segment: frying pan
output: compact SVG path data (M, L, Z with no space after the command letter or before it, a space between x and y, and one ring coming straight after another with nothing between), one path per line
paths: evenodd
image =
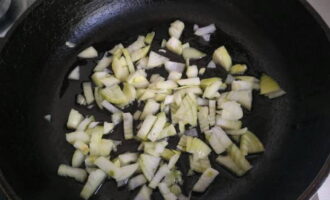
M0 55L0 85L1 91L0 110L1 114L0 133L0 189L8 199L28 199L39 200L78 199L82 185L72 180L56 176L57 166L62 163L69 164L73 150L65 141L64 135L67 131L64 126L69 110L73 107L86 114L94 114L98 120L109 120L109 115L96 109L89 110L75 105L74 98L81 90L81 82L66 81L67 74L76 65L83 65L82 81L86 81L96 60L82 61L76 59L76 55L82 50L90 45L94 45L100 50L105 50L120 41L131 42L138 35L154 29L157 33L156 41L167 37L166 28L172 20L179 19L187 22L187 30L195 23L204 25L215 23L218 29L210 44L195 43L196 47L203 47L213 48L225 44L233 55L234 63L247 63L249 67L249 74L257 76L264 72L275 78L288 94L272 101L262 97L256 97L251 111L244 122L265 144L266 150L264 154L249 157L254 167L250 172L241 178L236 177L217 164L212 164L221 173L210 188L203 194L194 194L192 199L224 199L228 200L261 199L277 200L308 199L315 191L329 172L330 132L330 55L329 30L314 11L303 1L289 0L251 0L247 1L235 0L139 0L135 1L123 0L43 0L36 3L17 23L7 38ZM113 181L107 181L92 199L128 199L134 197L137 191L130 192L124 187L118 189ZM65 46L65 41L70 41L78 45L72 49ZM47 122L43 117L47 114L52 114L52 122ZM133 143L127 143L123 150L135 147ZM159 193L155 192L152 198L161 199ZM187 185L191 184L195 180L188 180ZM120 133L120 128L115 132Z

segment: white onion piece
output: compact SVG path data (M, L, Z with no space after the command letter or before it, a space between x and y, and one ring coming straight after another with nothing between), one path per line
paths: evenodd
M225 102L222 106L222 113L221 117L224 119L231 120L238 120L242 118L243 116L243 112L241 107L240 104L237 103L233 101L228 101L230 102Z
M129 190L133 190L138 187L145 184L147 181L143 174L139 174L141 175L138 175L130 179L128 185Z
M91 82L84 82L83 85L83 90L84 94L87 104L89 104L93 103L95 99L94 98L92 86Z
M172 71L169 73L168 80L178 81L177 80L181 79L182 75L182 73L176 71Z
M181 73L184 71L185 65L186 64L171 61L167 61L166 63L165 61L165 69L169 72L173 72L173 71Z
M151 198L152 191L149 187L148 188L145 184L140 190L138 194L136 195L138 196L135 196L134 200L150 200Z
M202 36L214 33L216 30L216 28L214 24L210 24L210 25L203 27L201 27L194 31L196 32L194 34L198 36Z
M53 117L49 114L48 114L44 116L44 119L48 121L49 123L51 121L51 117Z
M81 166L85 159L85 155L81 152L82 151L76 150L73 155L72 160L72 167L77 167Z
M149 55L148 63L147 65L147 69L149 69L161 66L162 65L167 61L169 60L169 59L153 51L151 51Z
M67 127L71 129L76 129L77 127L83 119L84 118L82 114L80 114L77 110L73 109L71 109L68 119L67 123Z
M125 49L129 50L127 51L131 53L135 51L144 47L145 46L144 39L145 41L145 37L143 36L138 36L137 40L130 45Z
M119 161L120 161L121 165L126 165L132 162L136 162L138 158L138 153L134 153L129 152L122 154L121 153L118 157Z
M80 182L84 182L87 177L87 174L85 170L68 166L68 165L61 164L58 169L58 175L66 177L70 177L75 179L76 180Z
M164 53L168 52L164 49L160 49L157 51Z
M139 160L139 164L142 171L144 175L147 179L149 181L151 181L154 175L154 174L158 167L159 163L161 159L160 157L157 157L146 154L141 154Z
M178 84L182 86L187 86L200 85L200 79L198 78L190 78L188 79L181 79L177 81Z
M103 132L105 135L108 134L113 131L114 127L114 124L112 123L104 122L103 128L104 126L104 132Z
M87 181L82 190L80 194L81 197L86 200L90 198L105 179L106 177L106 175L102 170L98 169L90 173Z
M133 137L133 117L131 113L123 113L124 130L124 137L126 140L134 138Z
M169 30L169 34L171 37L175 37L175 38L179 39L185 27L185 26L183 22L179 20L177 20L172 23L171 24Z
M66 41L65 45L70 48L73 48L77 45L75 43L68 41Z
M88 143L90 139L90 136L86 133L82 131L76 131L78 132L74 132L68 133L66 135L66 141L72 144L73 144L78 141L80 141L84 143Z
M187 69L186 74L188 78L193 78L198 76L198 69L196 65L191 65L193 66L189 66Z
M98 63L94 69L95 72L102 71L108 67L109 67L112 61L112 57L109 57L107 54L106 52L102 59L98 61Z
M208 168L202 175L194 186L193 189L193 191L198 192L204 192L207 188L213 181L219 173L218 171L212 168Z
M103 107L107 110L112 113L117 113L122 111L120 110L116 107L107 101L104 101L101 103Z
M180 55L182 54L182 50L183 50L182 46L182 42L176 38L175 37L171 37L167 42L166 44L166 48L172 52L177 54Z
M211 35L209 34L204 35L200 36L207 42L209 42L211 37Z
M68 77L68 79L73 80L79 80L80 78L80 67L78 66L72 70Z
M162 182L162 184L161 182L158 186L160 192L165 200L176 200L177 198L169 189L167 185L167 184Z
M94 58L98 56L98 53L95 48L91 46L92 47L89 47L78 54L78 57L81 58L87 59Z
M148 186L151 188L155 189L163 178L169 173L170 173L170 171L168 165L164 164L165 165L161 166L155 175L150 182Z
M216 65L212 60L208 63L207 68L212 68L212 69L216 68Z

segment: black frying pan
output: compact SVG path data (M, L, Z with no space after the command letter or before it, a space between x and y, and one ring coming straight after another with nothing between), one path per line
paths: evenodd
M308 199L320 184L329 171L330 132L330 55L329 30L304 1L282 0L230 0L178 0L174 1L164 0L44 0L37 3L35 7L16 24L1 52L0 59L0 85L1 91L0 110L1 114L0 137L0 188L9 199L55 200L62 199L78 199L82 185L72 180L56 176L58 164L70 162L73 149L64 139L66 117L71 107L75 107L85 114L94 113L98 120L110 119L108 113L89 110L74 105L74 96L80 92L80 82L66 82L66 75L75 64L85 65L83 80L87 80L91 68L95 61L81 62L76 59L77 53L93 43L100 50L104 50L119 41L132 42L137 34L145 33L153 29L158 31L157 40L167 37L166 30L169 23L175 19L185 20L190 28L194 22L205 25L214 22L219 29L210 45L195 42L199 48L214 48L224 43L232 53L235 62L247 63L250 67L249 74L258 76L261 72L265 72L275 78L286 91L287 95L272 101L262 97L255 98L254 109L248 116L245 122L261 139L267 148L264 154L249 158L255 167L248 174L241 178L236 177L218 165L213 165L221 173L206 193L199 195L194 194L193 199L224 199L228 200L261 199L279 200ZM113 181L107 181L92 199L130 199L138 192L129 193L125 188L117 189ZM44 114L52 113L53 121L49 123L43 119ZM76 48L70 49L64 45L68 40L77 44ZM160 200L160 195L156 192L153 197ZM136 144L126 144L125 148L130 148ZM184 37L189 40L189 34Z

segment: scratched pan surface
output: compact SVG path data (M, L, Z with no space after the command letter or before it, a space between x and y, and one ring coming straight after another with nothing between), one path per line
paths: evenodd
M64 126L69 110L73 107L85 114L94 114L97 120L110 120L110 114L95 108L89 109L75 105L75 96L81 92L81 82L87 81L96 60L82 61L75 58L82 49L94 44L101 52L122 41L127 44L135 40L136 36L153 30L157 33L153 48L158 50L161 39L168 38L167 30L169 23L176 19L181 19L187 23L183 40L210 54L217 46L226 45L232 54L235 63L247 63L249 67L248 74L258 76L264 71L274 77L287 92L286 96L271 101L255 94L253 109L247 116L244 124L257 134L265 145L266 150L265 154L248 157L255 167L242 178L236 177L217 164L211 163L221 173L210 188L203 194L193 194L192 199L224 199L228 200L257 199L307 199L322 181L329 169L328 156L330 152L329 125L330 116L329 95L330 79L330 46L326 33L309 12L305 4L297 1L259 0L243 1L209 0L205 1L189 0L170 1L162 0L116 1L104 0L89 1L85 0L45 0L40 2L16 25L0 55L0 87L2 92L0 102L1 123L0 128L0 191L4 192L10 199L31 199L35 200L54 199L78 199L82 185L70 179L61 178L56 175L58 165L62 163L69 164L74 149L66 143L64 135L67 131ZM107 181L92 199L132 199L138 191L129 192L125 187L117 188L114 181ZM190 34L194 23L205 25L215 23L218 28L209 45ZM70 70L77 65L82 66L82 81L68 81L66 77ZM119 153L136 149L137 143L127 142L119 149ZM188 191L197 177L185 178L186 185L183 191ZM210 70L206 76L225 76L221 70ZM120 140L122 133L122 127L118 127L111 137ZM187 160L183 158L178 165L182 170L187 170ZM70 49L65 46L65 41L72 41L78 45L74 48ZM46 114L52 114L51 124L43 119ZM155 192L152 199L161 199L160 193ZM202 59L198 64L205 64L210 60ZM127 110L134 111L137 106L132 106ZM155 69L152 73L165 73ZM175 145L175 141L171 141L171 145Z

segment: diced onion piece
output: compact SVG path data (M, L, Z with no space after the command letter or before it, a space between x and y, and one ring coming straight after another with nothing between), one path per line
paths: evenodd
M98 107L102 110L103 110L103 106L102 103L104 99L103 98L100 93L101 88L99 87L95 87L94 90L94 95L95 101Z
M104 132L103 132L105 135L108 134L113 131L114 127L114 124L112 123L104 122L103 128L104 126Z
M231 130L227 130L226 133L230 135L238 135L236 136L242 135L246 133L247 133L248 129L246 128L241 128L243 129Z
M101 139L101 141L99 142L91 142L90 145L90 153L91 155L102 156L109 156L114 145L112 141L113 140L105 139Z
M94 102L94 98L92 86L91 82L84 82L83 85L83 90L84 94L87 104L90 104Z
M240 149L243 155L251 154L252 153L259 153L264 151L264 147L263 145L260 141L252 132L248 131L243 135L242 136L240 142Z
M72 167L77 167L81 166L85 159L85 155L81 152L82 151L76 150L73 155L72 160Z
M128 103L128 99L121 89L118 85L113 85L115 86L105 88L101 90L101 95L102 95L104 99L111 103L123 105L126 105Z
M160 104L155 101L151 99L149 99L145 105L142 113L140 117L141 120L146 119L144 118L148 115L152 115L157 113L158 112L160 108Z
M211 150L203 141L198 138L194 137L190 139L188 139L186 150L186 151L195 155L193 156L197 156L195 157L199 159L201 158L204 158L210 154Z
M70 48L73 48L77 45L75 43L68 41L66 41L65 45Z
M190 46L189 42L187 42L183 44L182 47L184 49L190 47Z
M131 84L136 88L145 88L149 85L149 81L146 79L146 75L144 71L140 70L137 71L129 76L127 80L127 82Z
M166 123L166 117L165 113L162 112L157 115L157 119L154 124L147 137L148 137L149 140L154 141L157 139L159 134L163 129Z
M126 165L133 162L136 162L138 158L138 154L136 153L126 152L128 153L121 154L118 156L119 162L120 160L121 165Z
M177 196L181 195L182 193L182 191L179 185L175 184L170 187L170 191Z
M138 196L135 196L134 200L149 200L151 199L152 189L148 188L145 184L140 190L138 194L136 195Z
M176 72L182 73L184 71L185 65L186 64L171 61L167 61L163 64L165 64L165 69L169 72L175 71Z
M233 74L243 74L245 73L247 69L247 65L243 64L236 64L235 66L234 64L230 70L230 73Z
M103 86L103 82L102 84L101 80L107 77L108 76L109 76L107 73L102 71L103 72L94 72L92 76L91 77L92 80L95 84L96 85L99 87Z
M110 53L114 55L115 54L117 54L119 50L122 51L120 50L124 48L124 47L121 43L116 45L110 50L109 51Z
M138 36L137 40L127 47L128 52L131 53L144 47L145 45L145 37L143 36Z
M200 68L198 72L199 75L203 75L206 71L206 68L202 67L204 68Z
M147 69L149 69L161 66L162 65L166 62L170 60L169 59L153 51L151 51L149 55L149 61L148 59Z
M172 71L169 73L168 80L178 81L177 80L181 79L182 75L182 73L174 71Z
M109 67L112 61L112 57L107 55L109 54L107 53L105 53L102 59L98 61L98 63L94 69L94 72L98 72L102 71L108 67Z
M231 83L232 87L233 92L234 91L243 90L253 90L254 88L254 84L251 82L240 80L236 80Z
M285 94L286 93L282 90L277 82L269 76L265 74L263 74L260 79L260 94L268 96L271 95L272 98L278 97ZM274 95L275 94L277 95Z
M66 134L66 141L72 144L73 144L77 141L80 141L84 143L88 143L90 139L90 136L86 133L82 131L76 131L78 132L73 132Z
M198 78L190 78L186 79L181 79L177 81L178 84L182 86L189 86L196 85L200 85L200 79Z
M137 138L138 137L143 140L146 140L148 134L154 124L157 119L157 117L152 115L147 115L142 124L142 125L137 134Z
M122 49L123 54L125 58L126 62L127 63L129 72L132 73L135 71L134 65L132 61L131 56L128 50L124 48L125 49Z
M138 162L142 171L144 175L147 179L149 181L151 181L153 177L155 172L158 167L160 160L160 158L158 157L153 156L146 154L141 154L139 159Z
M232 143L232 142L228 136L227 137L226 133L219 127L216 126L211 129L210 134L211 135L207 136L209 144L217 154L223 153ZM208 134L207 132L206 135Z
M216 68L216 66L215 62L211 60L208 64L207 67L207 68L214 69Z
M133 102L136 98L136 90L133 85L126 83L124 83L123 86L123 92L126 96L128 99L129 103Z
M147 34L145 38L145 43L150 45L152 42L155 36L155 32L151 32Z
M114 177L116 180L117 181L122 181L127 179L133 175L137 170L139 166L139 164L137 163L133 164L132 164L125 166L121 167L117 172L117 175L115 172Z
M168 168L171 169L174 167L175 167L175 166L181 155L181 152L176 151L175 153L170 159L168 164Z
M157 140L158 140L172 136L176 135L176 131L175 127L171 124L171 125L166 126L159 134L157 138Z
M219 81L221 82L221 78L215 77L212 78L202 79L200 85L201 88L204 89L205 89L209 86L216 82L220 82Z
M228 52L224 45L220 47L214 51L213 56L213 61L217 64L221 65L226 71L230 71L230 69L232 66L232 61L231 57Z
M200 128L202 132L206 132L205 131L209 130L209 126L208 113L208 109L209 111L208 107L199 107L198 118Z
M162 141L160 142L145 142L144 145L144 152L154 156L158 156L159 157L162 152L163 152L165 148L168 144L168 142L166 141Z
M86 101L85 97L81 94L78 94L76 98L76 103L80 105L86 105L87 104Z
M211 99L215 97L216 97L216 95L218 91L221 87L222 83L221 81L217 81L208 86L206 88L204 91L203 98L206 98Z
M124 131L124 137L126 140L134 138L133 137L133 117L131 113L123 113Z
M98 53L95 48L91 46L92 47L89 47L78 54L78 57L81 58L88 59L98 57Z
M252 167L251 165L246 159L239 148L234 144L233 144L227 149L228 155L229 155L236 165L244 171L244 173L251 169Z
M193 66L189 66L187 69L186 74L188 78L194 78L198 76L198 69L196 65L191 65Z
M133 119L135 120L139 120L140 117L142 112L139 110L137 110L133 115Z
M243 111L240 105L234 101L229 101L222 104L224 105L221 106L223 110L222 109L222 113L221 117L224 119L229 120L238 120L242 118L243 116Z
M114 174L118 173L119 169L119 167L117 166L112 162L108 159L104 157L98 157L95 161L95 165L108 175L109 175L113 177L114 177Z
M76 129L81 122L84 118L82 114L80 114L77 110L73 109L71 109L68 119L67 123L67 127L70 129Z
M252 104L252 91L250 90L241 90L237 91L230 91L227 96L226 98L229 100L233 101L237 101L239 103L244 107L249 110L251 110Z
M80 67L78 66L74 68L71 72L68 77L68 79L73 80L79 80L80 78Z
M114 73L115 77L121 81L125 81L127 78L129 74L129 71L127 65L126 59L124 57L120 57L114 56L113 58L112 65L112 69Z
M150 45L143 48L137 50L133 52L132 52L131 56L132 62L138 61L139 60L147 56L148 53L150 49L150 46Z
M129 180L128 185L129 190L133 190L138 187L145 184L147 181L143 174L139 174L141 175L138 175L134 177Z
M79 168L75 168L67 165L61 164L58 169L58 172L57 172L59 176L69 177L73 178L77 181L82 182L84 182L87 177L87 174L85 170Z
M278 90L280 91L273 92L268 94L267 97L270 99L276 98L282 96L286 94L287 93L283 90Z
M239 167L237 165L229 155L225 156L219 155L216 160L217 162L225 167L234 173L239 176L241 176L245 173L244 170L243 170Z
M204 35L200 36L207 42L209 42L211 38L211 35L209 34Z
M231 74L228 74L225 81L226 84L233 84L231 83L236 80L235 79Z
M211 165L210 161L208 157L202 158L199 159L192 155L189 156L190 169L195 171L199 173L203 173L206 170L211 167Z
M169 34L171 37L175 37L175 38L179 39L185 27L185 26L183 22L179 20L177 20L172 23L171 24L169 30Z
M169 173L170 173L170 169L169 169L168 165L165 164L163 165L159 168L157 172L150 182L148 186L151 188L155 189L164 177Z
M191 47L186 47L188 48L184 48L182 52L183 58L186 59L200 59L206 56L206 54L196 49Z
M208 116L210 126L214 126L216 121L216 101L214 100L210 100L209 103L209 118Z
M52 115L48 114L44 116L44 119L48 121L49 123L51 120L51 116Z
M214 33L216 30L216 28L214 24L210 24L210 25L203 27L198 28L196 29L194 34L198 36L201 36Z
M182 45L181 41L174 37L172 37L167 41L166 46L166 48L172 52L177 54L180 55L182 54Z
M175 200L178 198L175 196L176 195L172 193L168 187L167 184L162 182L162 184L161 182L158 186L159 190L162 195L162 197L166 200Z
M87 146L84 142L80 141L75 141L73 145L76 149L80 150L84 155L87 155L89 151L89 149L88 144Z
M213 181L219 173L218 171L212 168L208 168L201 176L195 185L194 184L193 191L198 192L204 192L207 188Z
M101 103L104 108L110 112L113 113L121 112L121 110L120 110L116 107L107 101L104 101Z
M102 170L98 169L90 173L87 181L82 190L80 194L81 197L86 200L90 198L105 179L106 177L106 175Z

